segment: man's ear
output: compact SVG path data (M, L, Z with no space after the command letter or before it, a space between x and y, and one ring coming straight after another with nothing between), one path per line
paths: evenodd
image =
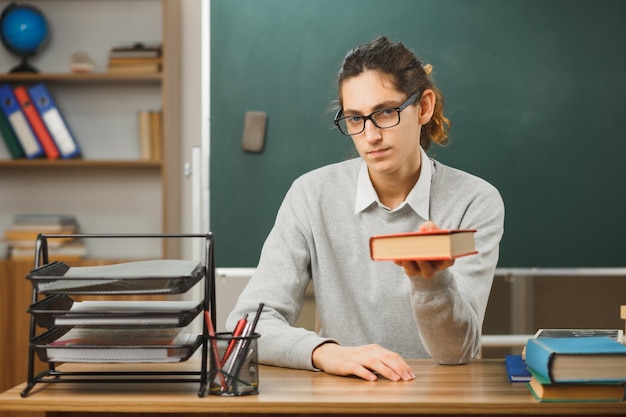
M428 123L432 117L434 110L436 99L435 93L431 89L426 89L422 94L421 98L418 104L420 109L419 114L419 122L422 126Z

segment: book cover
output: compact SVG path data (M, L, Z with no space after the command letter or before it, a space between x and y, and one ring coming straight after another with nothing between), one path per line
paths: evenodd
M142 65L147 64L151 64L162 65L162 57L129 57L127 58L109 58L108 65L109 67L116 66L122 66L139 64Z
M80 156L81 152L74 135L47 87L42 82L29 88L28 92L32 100L34 106L40 115L54 142L59 151L61 158L66 159Z
M113 47L109 53L109 58L156 58L161 56L162 52L162 44L159 42L135 42L135 43L120 45Z
M61 244L57 247L48 247L48 256L50 261L59 261L72 263L83 259L87 254L87 248L85 244L80 242L71 242ZM30 248L26 247L12 246L9 250L9 258L13 260L28 261L33 261L35 257L35 248L31 247Z
M151 128L150 126L151 140L152 160L157 161L162 161L163 145L163 120L162 111L158 111L150 111L150 118Z
M150 112L146 110L141 110L137 112L137 120L139 143L140 152L140 156L142 160L152 160L152 150L151 127Z
M4 112L0 111L0 136L2 136L8 151L12 159L24 158L24 153L17 137L5 115Z
M608 384L586 383L578 383L544 384L534 374L527 383L528 388L535 399L541 402L561 402L570 401L587 402L610 401L622 401L624 398L624 384L620 383Z
M18 86L14 88L14 94L32 129L37 139L41 145L48 159L54 160L59 158L60 154L56 145L37 110L33 105L27 90L25 86Z
M623 335L623 330L619 329L590 329L592 328L585 329L581 328L575 329L559 329L539 329L534 335L535 338L542 337L560 338L567 337L592 337L605 336L622 343Z
M573 382L626 382L626 346L608 337L583 337L549 338L542 337L529 339L526 346L526 364L532 373L548 383Z
M444 260L477 253L474 237L476 230L470 229L461 229L449 230L442 229L424 232L412 232L371 236L370 241L370 255L373 260Z
M31 127L14 94L12 86L8 84L0 85L0 109L4 114L19 141L20 144L26 158L31 159L38 158L44 155L44 151Z
M159 64L134 64L133 65L111 66L107 66L107 72L110 73L120 74L131 73L159 73L161 69Z
M526 364L520 355L505 355L505 365L510 382L528 382L531 378L531 372L527 369Z
M4 239L8 241L31 241L35 242L37 238L40 233L48 233L44 230L23 229L7 228L4 232ZM57 234L71 234L75 232L74 230L61 230L53 233Z
M545 337L559 338L568 337L590 337L605 336L615 340L623 344L623 330L619 329L605 329L583 328L540 328L533 336L534 338ZM524 347L521 357L525 360L525 349Z
M39 225L43 224L64 225L70 225L74 226L77 224L77 220L75 216L70 214L53 214L23 213L14 214L13 221L13 225Z

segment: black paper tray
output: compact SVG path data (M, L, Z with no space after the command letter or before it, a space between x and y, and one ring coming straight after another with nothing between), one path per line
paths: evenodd
M189 335L189 338L182 342L159 344L134 345L130 344L83 344L57 345L53 343L70 330L68 328L53 328L33 340L30 345L42 361L60 363L172 363L186 361L202 345L203 335Z
M87 327L109 327L118 328L139 327L143 328L150 327L156 328L163 327L185 327L203 310L203 302L165 301L154 302L150 301L109 301L105 302L97 301L85 301L77 303L71 297L64 295L51 295L30 306L28 312L33 315L37 325L47 328L58 326ZM72 306L77 307L83 304L97 304L101 307L72 311Z
M96 295L139 294L177 294L186 292L206 275L205 269L201 264L191 261L169 260L153 260L89 267L68 267L65 263L56 261L34 269L27 276L40 294L73 294Z

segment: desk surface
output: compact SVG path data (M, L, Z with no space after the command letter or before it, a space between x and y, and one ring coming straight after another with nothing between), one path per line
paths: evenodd
M0 394L0 410L25 411L135 413L212 413L351 414L572 414L579 415L626 414L626 402L616 403L538 403L531 395L523 383L509 383L502 360L478 360L463 366L442 366L428 360L410 360L417 379L407 382L395 382L384 380L369 382L354 378L333 376L323 373L262 366L260 370L259 395L238 397L197 396L198 384L188 383L167 384L163 383L132 383L114 384L86 383L79 386L75 383L38 383L26 398L20 398L23 384ZM106 370L116 365L81 365L72 365L87 370ZM195 362L190 361L176 366L191 369Z

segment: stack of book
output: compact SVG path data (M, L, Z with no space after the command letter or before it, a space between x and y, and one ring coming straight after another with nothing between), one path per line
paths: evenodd
M9 259L18 260L33 260L35 256L35 246L37 238L40 233L69 235L78 233L78 223L75 217L71 215L39 214L18 214L14 216L12 226L4 231L4 240L8 247ZM70 262L79 260L85 257L87 253L87 249L84 243L74 237L69 236L65 238L51 238L47 239L48 256L50 261L58 260Z
M534 337L529 339L525 351L525 362L531 376L527 386L534 397L539 401L624 401L626 377L626 346L614 337L590 335L578 336L573 334L567 337Z
M27 87L22 85L15 86L8 84L0 85L0 134L12 159L26 158L31 159L43 157L51 160L78 157L81 153L73 134L46 85L42 83Z
M109 53L108 60L108 73L160 73L162 65L162 45L159 43L139 43L120 45L112 48Z

